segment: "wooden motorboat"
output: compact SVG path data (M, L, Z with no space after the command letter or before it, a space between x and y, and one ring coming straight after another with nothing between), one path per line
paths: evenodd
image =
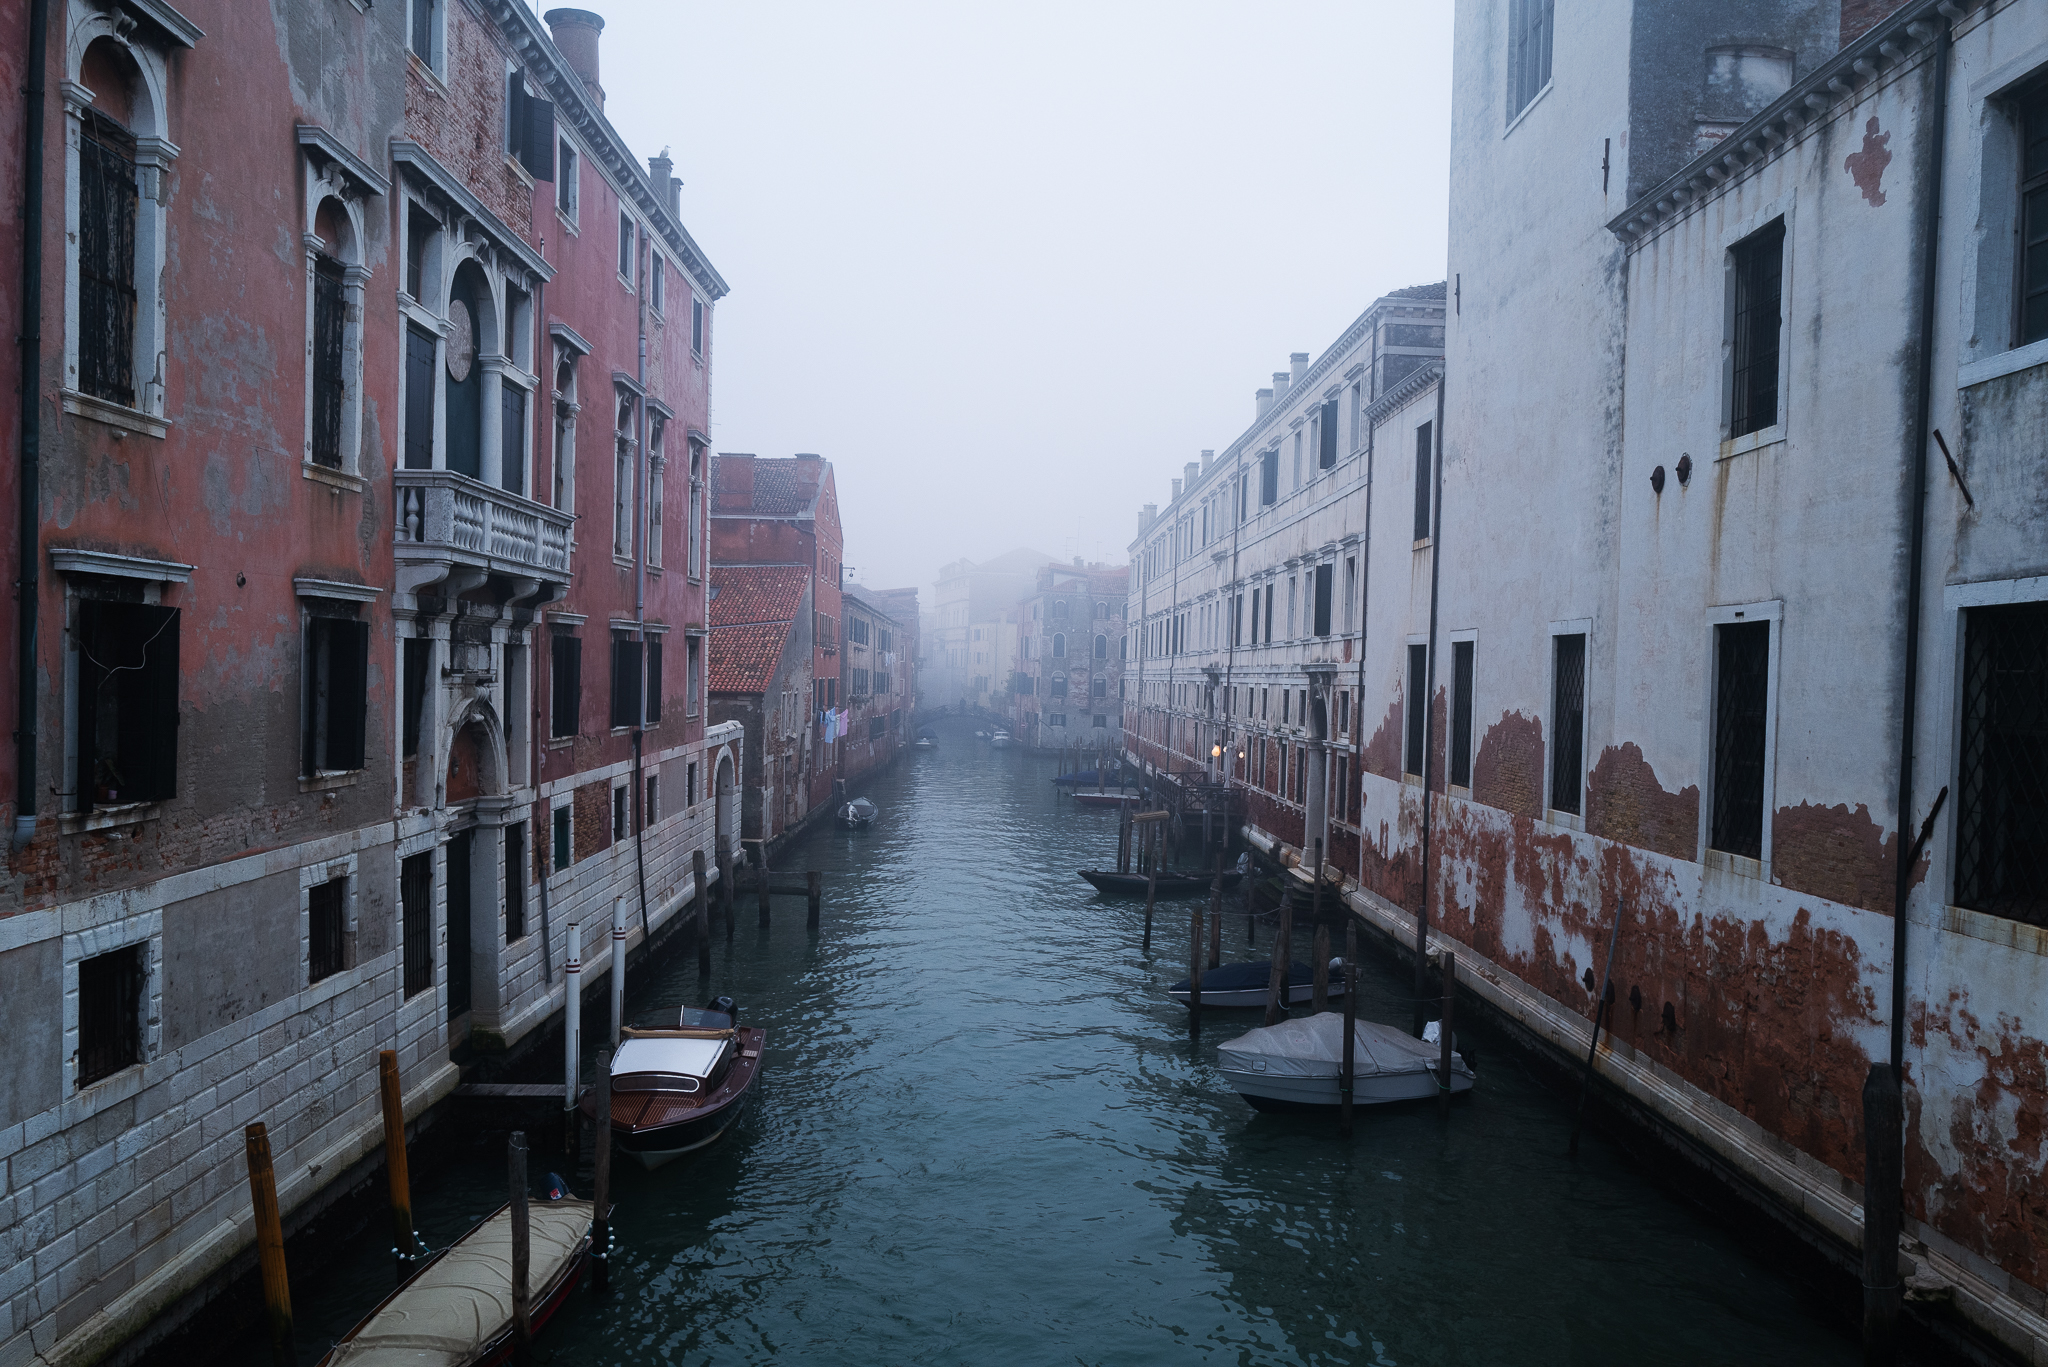
M509 1362L514 1351L511 1282L511 1208L508 1202L447 1248L427 1259L320 1360L320 1367L478 1367ZM581 1277L590 1252L593 1204L587 1200L529 1201L529 1321L534 1333L559 1309Z
M1326 1012L1253 1030L1218 1047L1218 1065L1226 1080L1253 1108L1263 1111L1317 1110L1340 1105L1339 1079L1342 1069L1343 1015ZM1352 1079L1354 1104L1377 1104L1438 1096L1439 1047L1387 1026L1356 1020ZM1470 1065L1453 1053L1449 1086L1453 1092L1470 1090L1476 1080Z
M1080 870L1078 875L1105 894L1140 896L1146 895L1149 876L1145 874L1095 870ZM1209 892L1214 875L1207 872L1162 872L1157 875L1156 897L1161 898L1190 896ZM1243 875L1236 871L1225 871L1221 877L1223 890L1230 891L1240 885Z
M860 797L846 803L837 811L836 820L840 826L850 829L864 829L873 825L878 815L878 809L868 798Z
M1115 808L1135 804L1141 800L1141 795L1136 789L1105 791L1076 790L1071 795L1077 806L1093 808Z
M610 1084L614 1143L650 1169L714 1142L739 1119L761 1067L766 1031L737 1026L735 1010L682 1008L677 1026L658 1029L627 1027L612 1062ZM594 1092L585 1092L585 1112L594 1111ZM730 1008L730 999L720 998L718 1003Z
M1202 1005L1206 1008L1263 1008L1267 1001L1272 965L1270 959L1252 962L1234 963L1204 970L1202 981ZM1286 987L1287 1005L1305 1004L1313 1000L1312 965L1301 962L1291 962ZM1346 990L1341 959L1333 959L1330 964L1326 997L1340 1000ZM1169 995L1184 1005L1190 1000L1190 981L1184 978L1168 988Z

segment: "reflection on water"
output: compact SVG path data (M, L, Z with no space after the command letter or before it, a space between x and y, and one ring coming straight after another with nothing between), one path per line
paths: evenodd
M1185 973L1186 903L1160 920L1152 958L1140 955L1141 908L1098 898L1073 871L1114 857L1115 817L1055 797L1052 760L976 745L960 723L868 787L883 815L872 831L819 830L779 862L828 872L823 929L806 932L801 898L779 899L767 932L744 906L733 943L719 936L708 981L688 951L628 988L632 1012L729 993L768 1035L767 1067L751 1112L718 1146L653 1173L615 1166L621 1248L609 1299L579 1292L541 1340L558 1362L597 1363L1606 1363L1851 1363L1854 1343L1809 1313L1793 1288L1623 1164L1596 1136L1575 1165L1563 1159L1569 1108L1495 1048L1445 1130L1432 1107L1361 1111L1353 1141L1321 1119L1255 1115L1221 1082L1214 1048L1257 1020L1251 1013L1213 1013L1197 1042L1162 987ZM309 1362L389 1287L388 1237L379 1229L295 1289L303 1356ZM437 1248L502 1198L502 1136L478 1135L473 1157L415 1194L426 1235ZM1405 986L1391 969L1367 967L1361 1013L1386 1022L1406 1020ZM1226 951L1242 955L1244 921L1226 916Z

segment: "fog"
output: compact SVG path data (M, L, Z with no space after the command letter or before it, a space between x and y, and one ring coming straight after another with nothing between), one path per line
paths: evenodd
M1253 418L1253 394L1294 350L1320 353L1377 293L1444 277L1450 5L1377 3L1219 6L1190 4L681 5L650 0L594 0L607 23L600 54L610 116L641 160L668 145L683 181L682 219L732 289L716 310L711 429L714 451L823 454L835 464L850 568L867 585L929 587L940 564L1023 546L1123 564L1141 503L1165 501L1182 463L1233 441Z

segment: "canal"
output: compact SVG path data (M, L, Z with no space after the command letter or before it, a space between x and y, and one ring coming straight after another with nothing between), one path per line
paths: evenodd
M1323 1120L1253 1114L1220 1079L1215 1047L1258 1021L1248 1013L1212 1013L1197 1043L1161 987L1185 973L1185 903L1145 957L1139 906L1099 899L1073 871L1114 857L1115 819L1055 797L1052 760L977 745L957 722L934 752L914 752L868 788L883 814L870 832L816 831L778 862L828 873L822 930L806 932L801 899L777 899L772 929L758 930L749 905L730 944L720 934L708 982L687 951L629 985L629 1014L729 993L768 1035L767 1068L751 1113L717 1147L649 1174L628 1161L615 1166L620 1250L609 1298L579 1292L542 1336L540 1361L596 1364L791 1363L1848 1364L1856 1344L1804 1291L1645 1176L1597 1134L1568 1162L1570 1099L1538 1083L1498 1041L1480 1040L1479 1084L1442 1125L1434 1108L1362 1109L1351 1142ZM294 1281L301 1362L310 1363L390 1286L389 1233L379 1224ZM503 1134L476 1133L458 1158L422 1174L414 1198L423 1236L437 1249L504 1198ZM1408 1019L1407 982L1392 966L1368 961L1360 1015L1394 1024ZM1226 915L1226 949L1242 955L1244 918ZM236 1361L268 1362L255 1334L237 1343Z

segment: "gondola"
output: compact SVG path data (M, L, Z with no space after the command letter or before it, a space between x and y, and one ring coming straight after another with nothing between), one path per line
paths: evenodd
M1115 895L1145 896L1149 877L1144 874L1094 870L1080 870L1078 875L1103 893ZM1190 896L1205 893L1210 889L1214 875L1210 873L1161 872L1157 876L1156 896L1162 898ZM1238 887L1244 875L1235 871L1226 871L1221 876L1222 889L1229 891Z
M1226 964L1203 971L1202 1004L1204 1008L1263 1008L1267 1003L1272 965L1270 960ZM1302 962L1291 962L1286 989L1286 1001L1289 1006L1310 1003L1313 998L1312 965ZM1341 999L1347 989L1341 959L1332 959L1330 964L1326 997L1332 1000ZM1190 981L1184 978L1168 987L1168 994L1185 1006L1190 999Z
M366 1367L390 1363L433 1363L448 1367L481 1367L509 1362L514 1351L511 1290L511 1208L508 1202L447 1248L429 1258L319 1360L319 1367ZM563 1199L528 1203L530 1324L535 1334L561 1306L580 1279L590 1253L593 1206L589 1200Z
M868 798L860 797L844 804L836 814L837 824L848 829L864 829L873 825L878 815L878 809Z
M627 1027L610 1069L613 1138L618 1147L650 1169L715 1141L739 1119L761 1067L765 1030L737 1027L737 1011L729 998L720 997L707 1009L682 1008L676 1027L656 1029ZM585 1092L584 1110L594 1111L594 1092Z

